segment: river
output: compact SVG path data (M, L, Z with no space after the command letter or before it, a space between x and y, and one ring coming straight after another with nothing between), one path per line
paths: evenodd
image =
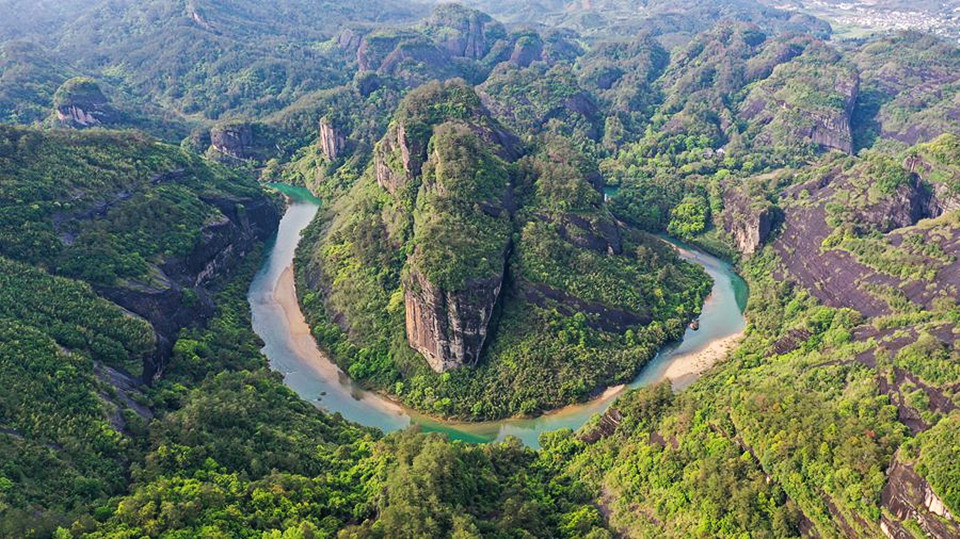
M739 338L745 326L743 313L747 297L747 286L728 263L693 248L677 244L682 258L702 265L715 283L703 307L699 330L688 329L680 342L666 346L629 385L608 389L601 397L584 404L574 405L530 419L514 419L477 423L441 422L406 408L378 394L358 388L316 345L297 302L292 265L295 252L303 230L317 213L320 202L304 189L285 186L274 186L289 197L289 206L281 221L276 239L271 244L263 266L252 282L248 296L252 311L253 329L265 343L263 350L273 369L282 373L286 384L303 398L330 412L338 412L346 419L389 432L417 424L425 431L446 432L451 438L474 442L500 440L509 435L519 437L527 446L538 447L537 439L540 433L561 428L578 428L594 415L605 411L621 391L671 378L675 388L682 389L694 381Z

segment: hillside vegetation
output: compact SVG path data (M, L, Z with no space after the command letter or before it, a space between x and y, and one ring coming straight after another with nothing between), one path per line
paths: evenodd
M82 0L74 2L8 0L0 10L0 390L0 537L213 537L288 538L497 537L960 537L960 328L960 116L957 96L960 50L955 43L913 32L839 41L825 21L753 1L469 0L466 5L424 2ZM295 258L296 292L315 341L354 382L437 419L476 421L531 416L590 399L635 377L662 348L693 329L712 288L704 269L681 259L664 234L728 259L750 285L746 330L728 349L696 351L709 368L681 392L666 383L623 392L607 410L578 428L542 433L536 451L513 438L476 445L410 429L384 434L300 398L272 368L252 327L247 293L278 227L283 201L263 180L307 187L322 199L318 217L305 230Z

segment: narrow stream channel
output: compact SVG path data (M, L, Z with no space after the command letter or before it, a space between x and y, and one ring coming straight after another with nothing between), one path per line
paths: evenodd
M473 442L500 440L509 435L519 437L527 446L538 447L537 437L543 432L563 428L577 429L595 414L602 413L625 387L639 387L670 378L676 388L686 387L734 342L745 326L743 313L747 296L747 286L729 264L698 250L678 244L682 258L702 265L714 281L712 292L705 302L698 331L688 329L682 340L663 349L628 386L610 389L601 397L584 404L570 406L532 419L510 419L479 423L441 422L401 406L378 394L360 389L318 349L297 303L292 266L294 254L303 230L317 213L320 202L304 189L285 186L274 186L289 197L290 203L262 268L251 284L248 296L252 311L253 329L265 343L263 350L273 369L283 373L286 384L303 398L330 412L338 412L346 419L386 431L400 430L412 424L422 425L423 430L445 432L452 438Z

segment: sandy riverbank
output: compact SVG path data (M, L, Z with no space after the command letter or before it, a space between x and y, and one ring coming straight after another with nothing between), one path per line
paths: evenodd
M350 386L350 392L354 398L359 398L380 409L391 413L425 417L381 395L354 387L348 378L317 346L300 308L295 291L294 275L291 266L282 273L277 283L274 298L283 310L296 351L301 357L309 359L311 369L328 380L340 380L343 385ZM687 354L671 357L668 367L650 383L658 383L667 379L674 381L693 381L726 356L741 340L743 333L740 332L714 341L701 350ZM586 403L571 405L544 413L543 418L568 416L610 401L627 389L625 384L607 388L600 396ZM526 420L518 419L491 422L469 423L432 419L438 423L443 423L453 428L460 428L467 431L486 431L490 429L490 424Z
M668 379L675 381L693 376L698 378L716 363L726 357L730 351L738 345L743 336L743 331L732 335L712 341L709 345L701 350L687 354L672 357L669 365L663 373L653 382L656 383Z
M284 270L278 280L274 294L274 299L284 312L293 345L297 354L301 357L307 359L312 370L327 380L340 380L338 387L347 392L354 398L361 399L383 411L398 414L403 414L409 412L404 407L373 392L364 391L354 386L345 373L328 357L319 349L302 312L296 294L294 274L292 266Z

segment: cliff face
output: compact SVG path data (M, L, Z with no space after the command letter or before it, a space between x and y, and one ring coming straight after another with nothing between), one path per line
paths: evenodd
M853 152L853 139L851 125L853 109L859 94L860 81L859 74L854 67L843 62L836 52L822 45L808 47L803 54L775 68L772 75L754 88L740 107L739 117L758 126L755 143L761 146L790 147L806 143L825 149L835 149L849 154Z
M724 210L721 218L724 230L731 236L737 249L741 254L748 255L754 254L764 245L771 231L774 221L774 210L771 204L764 201L754 201L741 190L731 186L724 193L723 198Z
M539 36L532 36L519 39L514 45L508 61L512 64L522 68L527 67L532 63L543 59L544 53L543 43Z
M854 213L858 222L869 224L871 229L875 229L885 233L896 229L910 226L929 216L926 212L929 208L930 193L914 176L908 184L900 186L876 203L856 210Z
M390 193L394 194L419 176L427 159L427 150L435 126L441 121L436 116L436 112L410 111L415 108L428 109L433 106L429 99L446 99L445 92L456 93L466 91L466 87L459 82L425 88L424 94L433 94L422 103L410 106L406 112L401 112L389 127L385 135L374 149L374 167L378 184ZM492 119L474 92L470 89L463 105L463 111L458 120L500 158L511 161L520 157L520 139L506 130Z
M458 77L475 81L482 78L482 73L497 63L509 60L517 65L526 66L536 60L544 58L544 44L538 35L528 33L508 35L503 25L484 13L455 4L444 4L437 7L432 14L419 25L400 29L383 29L361 36L350 30L343 31L337 38L338 46L344 51L356 50L357 63L361 71L371 71L398 78L412 87L432 80L445 80Z
M960 193L943 182L935 182L928 185L929 190L928 195L924 200L924 211L927 216L934 217L953 211L960 210ZM921 183L925 183L934 174L938 166L929 162L919 155L913 155L904 160L904 168L916 177Z
M263 124L243 122L233 122L214 126L210 132L210 147L207 153L209 157L224 161L231 162L266 159L275 149L271 135Z
M826 148L836 149L849 154L853 154L853 137L851 127L853 109L859 94L860 82L859 74L855 70L839 71L834 82L834 94L841 97L843 104L842 108L837 109L825 114L812 113L814 120L814 125L808 136L812 142Z
M151 284L133 282L118 286L101 286L96 288L103 296L145 319L153 326L157 339L157 354L144 365L143 374L145 382L161 377L165 363L170 359L177 335L182 328L204 325L216 312L209 290L212 281L229 275L254 247L274 233L279 223L280 213L273 201L265 197L255 199L233 200L222 198L203 199L205 202L218 208L224 216L221 220L206 224L201 231L200 240L189 255L168 260L154 270Z
M887 482L881 494L881 504L896 519L891 519L885 513L881 518L881 528L887 537L898 539L914 537L903 524L907 522L915 522L928 536L940 539L956 537L960 534L960 527L953 516L930 487L929 483L917 474L913 467L897 459L887 471Z
M347 139L345 135L335 127L328 120L324 119L320 124L318 144L325 157L330 161L335 161L347 150Z
M471 366L476 364L488 335L491 318L503 284L503 273L487 279L469 281L463 290L445 290L430 281L421 273L412 272L404 282L405 296L405 324L409 345L423 356L435 372L442 372L466 365Z
M484 142L464 123L448 122L436 127L430 141L430 158L421 168L421 180L416 204L418 211L414 217L413 243L416 247L407 262L407 272L403 281L406 332L409 345L423 355L434 370L440 372L466 365L475 365L481 354L503 283L511 235L510 213L507 207L509 175L501 160L489 153Z
M491 118L473 89L460 82L427 84L406 97L384 137L374 149L374 169L378 185L393 196L390 221L406 223L386 231L396 245L409 244L402 280L406 335L409 345L424 356L431 368L439 372L465 365L474 365L479 360L502 288L512 229L511 174L505 162L517 156L518 141Z
M254 136L252 127L248 124L231 124L218 126L212 129L210 133L211 144L211 148L215 151L223 155L237 159L245 159L250 157L250 151L253 146Z
M54 98L54 107L57 121L65 126L77 128L85 128L111 124L118 121L119 115L96 83L90 79L80 78L67 80L57 91Z
M565 213L556 217L544 214L539 217L547 222L555 224L561 238L580 248L592 250L602 254L619 255L623 253L623 242L620 229L616 222L611 219L598 218L590 219L585 216L571 213Z
M468 9L455 5L446 5L438 7L425 24L427 32L435 35L439 46L453 57L463 57L478 60L482 59L486 56L494 42L507 36L503 26L488 15L475 10Z
M402 122L397 122L390 127L385 137L376 147L374 155L376 176L378 184L390 193L394 194L409 182L420 174L426 151L426 141L422 135L408 136L408 126Z

